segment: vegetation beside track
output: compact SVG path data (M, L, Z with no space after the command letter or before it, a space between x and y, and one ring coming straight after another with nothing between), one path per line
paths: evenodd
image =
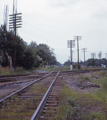
M59 106L57 108L57 112L56 117L55 115L56 120L106 120L107 116L107 71L99 71L97 72L91 72L91 76L84 76L80 75L78 79L82 80L80 82L83 80L92 82L100 85L101 87L101 89L94 89L92 90L96 92L91 93L85 92L79 92L71 91L71 89L66 86L64 86L63 91L62 89L59 95Z
M0 75L8 75L17 74L21 74L31 72L31 70L26 70L21 67L17 67L14 71L11 71L9 67L0 67Z
M13 71L11 71L9 67L0 67L0 75L11 75L14 74L12 75L16 74L20 74L29 73L33 73L37 71L35 70L39 70L37 69L41 70L49 72L54 70L54 69L58 67L55 66L53 66L48 68L42 67L36 68L36 69L28 70L21 68L23 67L18 67Z

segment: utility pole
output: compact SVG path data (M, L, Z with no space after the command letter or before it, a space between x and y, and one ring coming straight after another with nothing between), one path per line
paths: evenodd
M84 67L85 65L85 53L87 49L88 48L84 48L82 49L84 53Z
M72 48L75 47L75 40L68 40L68 48L70 48L70 62L71 66L70 64L70 70L72 70L72 55L73 57L72 52Z
M96 55L95 53L91 53L92 58L94 59Z
M4 24L6 27L7 30L8 17L8 6L6 6L8 5L4 6Z
M100 68L101 66L101 58L102 54L100 50L100 53L98 54L100 62Z
M95 63L94 64L94 60L96 55L95 53L91 53L91 57L93 58L93 67Z
M77 41L77 52L78 64L78 70L79 68L79 39L83 38L80 36L74 36L74 37Z
M21 28L22 26L21 21L22 23L22 15L21 17L22 13L16 13L14 14L8 16L10 16L9 23L9 29L12 29L13 27L15 37L14 40L14 46L15 44L14 49L14 69L16 66L16 30L17 28Z
M106 68L107 66L107 53L105 53L106 63Z

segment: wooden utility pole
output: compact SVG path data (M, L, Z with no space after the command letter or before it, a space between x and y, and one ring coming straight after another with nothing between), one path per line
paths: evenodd
M87 49L88 48L84 48L82 49L84 53L84 67L85 65L85 53Z
M72 55L73 57L72 52L72 48L75 47L75 40L68 40L68 48L70 48L70 63L72 66Z
M96 54L95 53L91 53L91 55L93 59L93 67L95 63L94 62L96 61L94 61Z
M101 66L101 58L102 54L100 50L100 53L98 54L100 62L100 68Z
M79 68L79 39L83 38L80 36L74 36L77 41L77 52L78 64L78 70Z
M106 63L106 68L107 66L107 53L105 53Z
M9 29L12 29L13 27L14 31L14 36L15 34L14 41L14 69L16 66L16 31L17 33L16 29L19 28L23 27L22 26L21 21L22 23L22 15L21 17L22 13L15 13L17 14L8 15L10 16L9 23Z

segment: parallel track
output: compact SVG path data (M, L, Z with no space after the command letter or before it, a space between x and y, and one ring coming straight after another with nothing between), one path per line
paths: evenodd
M0 101L1 105L0 112L0 119L3 120L10 120L14 119L13 120L17 119L18 120L23 120L21 119L25 120L30 119L35 110L42 98L46 90L49 86L54 78L54 77L56 73L52 73L52 75L50 72L50 76L47 75L41 78L42 79L44 79L40 81L40 79L36 80L30 84L30 85L29 89L28 86L27 86L20 91L20 90L16 92L13 93L5 98L1 100ZM17 110L17 108L19 109L21 110ZM33 83L38 82L35 84ZM23 112L23 116L22 114ZM18 112L15 112L16 111Z
M11 97L12 96L19 93L24 90L31 86L32 85L36 82L37 82L50 75L52 72L50 72L50 73L40 78L35 80L29 84L22 88L12 93L4 98L0 100L0 104L2 104L6 99L10 99Z
M105 69L91 69L93 70L88 70L72 71L68 71L54 72L53 73L55 77L54 80L52 82L53 76L50 81L49 76L46 81L44 78L48 76L48 75L44 76L41 78L29 84L29 86L31 86L36 82L42 85L41 89L37 90L34 90L35 86L28 88L28 86L27 86L22 89L18 91L13 93L5 98L1 100L0 99L1 106L3 109L1 108L0 112L0 116L1 120L15 120L17 117L17 120L25 120L29 119L34 120L47 120L49 119L54 120L54 116L56 111L56 108L58 104L58 99L57 99L59 91L61 90L62 86L61 80L61 76L58 75L67 74L80 73L84 73L92 71L107 70ZM24 109L24 106L21 111L18 111L19 113L15 113L15 115L12 115L12 109L15 109L13 103L15 103L15 107L17 107L19 109L22 105L22 104L26 103L27 104L27 108L25 107ZM42 93L40 93L40 91L42 88L43 87L48 89L46 93L44 92L47 90L42 91ZM5 109L5 104L10 104L9 105L9 109L11 109L11 111L8 110L8 105ZM40 83L37 81L43 80L41 79L44 79L43 84L41 81ZM22 113L20 113L22 111L23 115L19 115ZM12 95L14 97L9 97ZM3 114L1 114L5 112L7 113ZM57 73L56 77L55 75ZM50 87L49 85L50 83ZM40 101L40 105L39 103ZM33 104L33 108L32 106ZM36 112L35 110L36 108ZM32 115L33 113L33 117ZM44 94L45 93L45 96ZM8 114L10 115L7 115Z

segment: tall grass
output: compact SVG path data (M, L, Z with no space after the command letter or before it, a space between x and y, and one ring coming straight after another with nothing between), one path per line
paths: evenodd
M55 120L75 120L73 119L78 120L86 118L85 117L84 109L82 108L81 107L77 100L75 100L77 99L73 97L71 93L70 89L66 88L68 87L63 87L65 88L60 92L59 97L60 104L59 105L57 108L57 113L55 117Z
M11 71L9 67L0 67L0 75L5 75L16 74L20 74L28 72L21 67L17 67L14 71Z

